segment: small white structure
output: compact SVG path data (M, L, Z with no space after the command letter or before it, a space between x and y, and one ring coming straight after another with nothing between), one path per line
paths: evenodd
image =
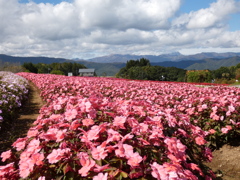
M95 73L95 69L79 69L79 76L82 76L93 77Z
M68 72L68 76L73 76L73 73L72 72Z

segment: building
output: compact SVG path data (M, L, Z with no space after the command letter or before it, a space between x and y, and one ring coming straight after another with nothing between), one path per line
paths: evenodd
M79 69L79 76L83 76L92 77L95 75L95 69Z

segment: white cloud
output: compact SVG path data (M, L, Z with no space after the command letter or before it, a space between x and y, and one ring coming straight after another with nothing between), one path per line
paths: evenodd
M228 20L230 14L240 12L240 6L239 2L235 2L234 0L218 0L218 1L211 4L210 7L205 9L201 9L197 11L193 11L188 14L184 14L173 21L173 25L178 26L178 27L182 25L186 26L189 29L205 28L216 27L220 27L226 24L225 20Z
M123 0L119 1L109 0L95 0L93 4L90 0L75 0L71 2L62 2L55 5L48 3L37 4L31 1L26 4L19 3L18 0L0 0L0 52L11 55L34 56L46 56L71 58L75 57L84 58L117 53L122 54L132 53L137 54L158 54L171 51L178 51L182 49L201 48L209 47L212 48L224 47L233 48L240 47L240 31L228 32L228 19L230 14L240 11L240 3L233 0L219 0L211 4L208 8L190 12L189 14L182 14L178 15L178 11L181 5L181 0Z

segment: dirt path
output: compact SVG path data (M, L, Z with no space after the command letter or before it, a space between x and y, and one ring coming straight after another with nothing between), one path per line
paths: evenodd
M16 120L14 121L12 125L2 132L0 134L0 154L4 151L5 151L11 148L12 143L17 139L21 137L25 137L28 130L31 126L32 124L37 118L38 117L40 108L42 107L44 103L40 97L38 89L31 83L30 84L29 99L20 111L20 117Z
M214 157L211 163L207 163L206 165L208 165L217 174L219 180L239 180L240 178L240 142L239 144L231 145L225 145L221 148L220 149L213 152L213 157Z

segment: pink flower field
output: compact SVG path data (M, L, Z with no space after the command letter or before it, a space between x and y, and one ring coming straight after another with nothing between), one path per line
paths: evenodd
M89 77L70 77L55 75L24 73L19 73L19 75L33 82L41 92L41 96L46 103L40 110L40 114L24 138L20 138L13 144L11 149L1 154L2 161L7 164L0 166L0 179L36 179L40 180L63 179L92 179L96 180L125 179L132 179L147 180L151 179L166 180L191 180L204 179L209 180L215 177L214 173L204 163L212 160L212 150L218 148L234 139L239 138L240 118L240 88L222 86L198 87L192 84L180 83L171 83L144 81L131 81L122 79Z

